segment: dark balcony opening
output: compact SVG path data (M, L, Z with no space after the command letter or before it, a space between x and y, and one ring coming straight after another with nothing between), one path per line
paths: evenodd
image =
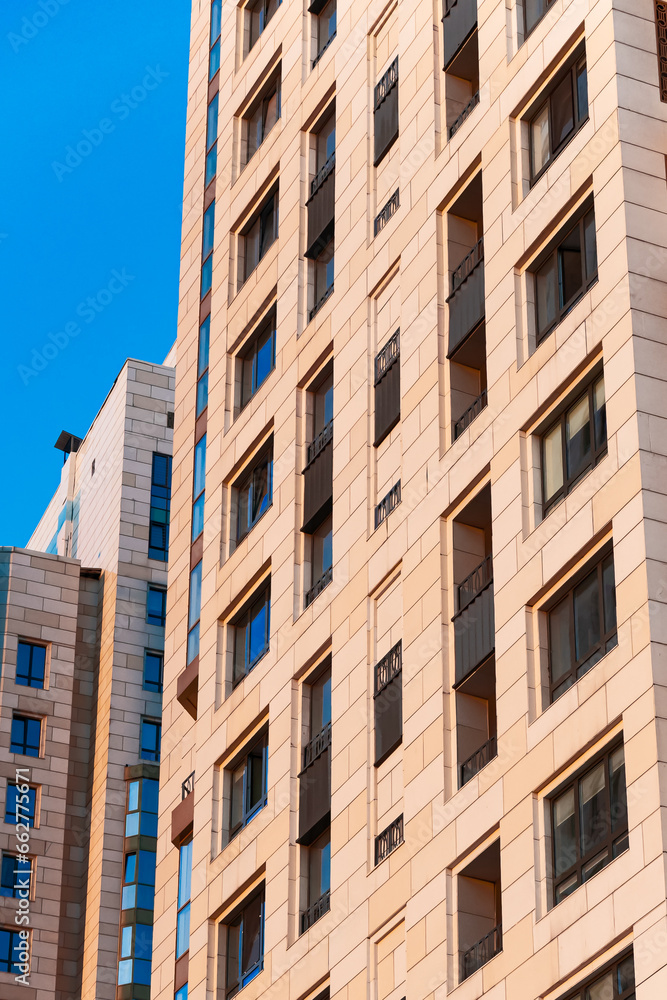
M456 518L453 525L453 569L456 613L453 618L455 638L455 678L457 686L494 652L495 645L491 524L491 500L490 487L486 486L470 502Z
M459 787L463 786L488 764L497 754L495 659L493 655L487 659L456 687L457 758Z
M445 71L445 111L448 140L452 138L479 102L479 68L478 35L476 29L468 38Z
M335 150L319 171L311 183L311 193L307 202L308 216L308 231L307 236L308 248L305 256L314 260L330 240L333 234L335 207Z
M477 0L444 0L443 9L444 57L444 68L447 70L466 42L477 27Z
M331 747L331 725L329 724L304 750L304 767L299 775L299 807L298 842L310 847L330 824L331 794L330 765Z
M486 345L485 325L483 321L450 357L450 387L452 430L452 440L456 440L466 429L487 405Z
M304 483L304 510L302 531L307 534L313 534L331 512L332 502L333 456L333 366L329 363L324 370L309 387L305 395L306 410L305 417L307 446L306 451L306 463L303 471ZM328 567L323 566L322 573Z
M374 676L375 767L379 766L402 741L402 641L401 640L375 665Z
M460 975L461 982L469 977L502 950L502 927L500 861L500 841L498 840L471 862L458 876L458 920Z
M399 131L398 86L398 55L383 75L374 90L374 166L378 165L398 137Z
M482 176L479 172L463 191L447 213L447 255L449 270L449 295L447 299L448 309L449 339L448 358L453 354L484 320L485 314L484 259L482 197Z

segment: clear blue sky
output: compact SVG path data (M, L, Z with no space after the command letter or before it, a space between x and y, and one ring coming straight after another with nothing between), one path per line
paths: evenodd
M0 404L5 435L4 481L0 496L0 544L25 545L59 481L63 455L52 447L63 428L83 437L127 356L161 362L176 336L180 235L190 18L190 0L138 0L110 3L99 0L13 0L0 5L0 76L2 141L0 159L0 316L3 356L0 378Z

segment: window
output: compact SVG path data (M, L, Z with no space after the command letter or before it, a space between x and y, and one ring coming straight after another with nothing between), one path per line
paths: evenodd
M158 797L158 780L149 778L142 778L128 782L125 830L125 838L140 835L150 837L157 837Z
M248 47L248 51L251 49L266 28L270 20L280 5L281 0L253 0L246 6L247 29L249 37Z
M32 873L32 860L24 855L16 856L2 852L0 887L0 896L15 898L21 898L28 899L30 894Z
M195 444L194 457L193 496L192 527L192 542L203 533L204 523L205 483L206 449L206 434Z
M257 332L253 334L248 344L240 355L241 367L241 387L240 406L241 410L248 403L275 367L276 335L276 313L274 308L260 326Z
M238 287L240 288L257 266L278 236L278 195L277 190L269 197L242 232L239 238L239 254Z
M44 688L46 664L46 647L29 642L19 640L17 652L16 684L36 688Z
M308 213L308 225L306 257L311 260L312 290L312 307L309 312L310 320L333 291L334 273L335 178L336 117L335 103L326 110L324 118L317 126L311 137L311 150L315 155L315 175L310 184L310 196L307 203Z
M550 694L552 703L589 670L610 650L617 645L615 587L613 556L611 552L598 562L596 566L553 607L548 616L550 681Z
M149 585L147 595L146 619L147 623L164 627L166 620L166 589L159 587Z
M162 692L163 686L163 653L151 650L145 650L144 655L143 689L156 692Z
M315 17L315 23L317 54L312 64L313 69L337 34L337 9L336 0L329 0L325 3L320 0L315 0L310 5L309 10Z
M205 163L205 187L208 186L215 177L217 169L217 145L218 123L219 96L217 92L208 105L207 114L207 120L206 143L207 153Z
M160 758L161 730L161 723L156 720L146 718L142 718L141 723L141 738L140 759L159 762Z
M557 246L535 269L535 285L537 340L539 344L563 318L597 279L597 255L594 211L591 207L559 241Z
M118 966L118 986L132 983L150 986L153 929L152 925L138 923L121 927L120 946L120 956Z
M630 951L614 961L605 970L597 972L565 997L563 1000L634 1000L635 994L635 977L633 955Z
M198 374L196 408L196 418L200 415L207 406L208 398L209 347L210 335L210 313L204 320L200 327L199 333L198 352Z
M331 724L332 718L331 693L332 683L331 668L327 667L309 686L310 702L310 732L311 740L320 734Z
M607 435L604 378L600 377L590 384L585 393L557 419L554 423L542 436L543 502L543 517L577 484L582 476L596 465L607 453Z
M331 847L330 828L328 828L309 848L309 864L308 868L309 888L309 907L315 906L330 890Z
M378 446L390 432L400 419L400 329L395 332L375 358L374 369L375 404L375 426L374 447Z
M245 903L240 913L228 926L227 941L226 996L229 1000L261 972L263 967L264 947L264 889Z
M305 604L307 608L332 579L332 516L330 513L314 531L310 537L311 559L311 572L312 586L306 594Z
M0 972L12 973L17 976L21 974L21 967L22 962L21 955L25 956L26 949L26 945L20 935L18 930L12 930L5 928L0 928Z
M236 541L240 542L269 508L272 503L273 443L272 438L269 447L257 458L253 462L252 468L243 472L235 488L237 513L236 522Z
M236 835L267 803L268 735L264 734L252 747L231 772L230 813L230 838Z
M212 274L215 220L215 202L214 200L204 213L203 222L202 253L201 282L201 298L202 300L211 289L212 285Z
M186 983L178 990L177 990L175 995L174 1000L188 1000L188 984Z
M40 751L42 720L17 714L14 714L12 721L10 751L17 754L39 757Z
M398 106L398 55L393 61L376 86L374 93L374 166L378 165L398 137L399 131Z
M555 2L555 0L524 0L525 32L526 37L530 33L538 22Z
M629 847L624 748L621 742L609 750L552 799L552 819L554 882L554 905L558 903Z
M257 103L252 106L242 121L242 166L246 165L262 143L270 131L280 118L281 112L281 89L280 76L277 76L269 85L267 90Z
M541 106L529 121L530 137L531 172L531 184L535 182L568 141L588 118L588 97L586 60L585 55L579 58L559 77Z
M199 653L200 620L201 608L201 592L202 564L201 559L191 571L190 578L189 603L187 658L187 664L191 663Z
M220 57L222 0L212 0L211 11L210 45L209 66L209 79L213 78L220 67Z
M192 852L193 840L189 839L179 847L179 875L177 907L176 959L180 958L189 948L190 920L191 879L192 865Z
M167 561L168 550L171 478L172 462L171 456L159 453L154 453L152 463L151 500L150 513L149 546L148 554L150 558Z
M314 304L309 317L311 319L332 293L334 285L334 240L330 239L326 244L313 262L314 278Z
M15 826L20 823L24 823L31 827L35 826L36 808L36 788L23 785L18 786L10 781L7 786L7 791L5 815L5 822Z
M152 910L154 906L156 855L154 851L139 850L125 855L123 886L122 891L122 909L131 909L136 908Z
M234 622L233 686L237 685L254 667L269 650L270 624L270 587L266 586L260 594L252 599L248 606Z
M374 671L374 710L375 732L375 766L379 765L402 742L402 641L400 640L377 664Z

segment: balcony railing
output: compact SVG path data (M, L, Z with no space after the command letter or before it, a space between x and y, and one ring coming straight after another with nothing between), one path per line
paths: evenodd
M375 838L375 864L377 865L383 861L404 842L404 838L403 815L401 814L394 822Z
M312 69L314 69L317 64L323 56L336 37L337 32L335 29L327 41L319 51L316 57L312 61Z
M401 502L401 481L399 480L386 495L375 508L375 529L377 529L389 515Z
M467 758L464 762L460 764L460 787L462 787L487 765L491 760L497 756L497 738L494 736L488 740L477 750Z
M190 794L194 792L195 772L193 771L182 783L182 801Z
M332 500L333 466L333 420L331 420L307 448L307 463L303 471L304 481L304 521L302 530L310 535L331 510Z
M395 213L400 205L399 192L398 188L391 196L374 220L374 238L383 230L385 226Z
M472 32L477 23L477 0L444 0L444 14L443 18L444 40L444 66L446 70Z
M461 961L461 982L469 977L502 950L502 928L500 923L489 932L469 949L462 954Z
M380 105L391 89L398 81L398 55L396 57L386 71L374 89L374 110L377 111Z
M400 356L400 329L399 327L375 358L375 386L380 381L388 369Z
M315 195L318 190L327 178L335 168L335 151L328 159L311 182L311 188L310 193L311 197Z
M449 127L448 132L448 138L451 139L469 116L474 109L480 102L480 95L478 91L465 106Z
M481 412L487 406L487 390L485 389L454 423L454 440L456 440Z
M301 915L301 926L300 933L302 934L322 916L330 910L330 891L328 890L305 911Z
M492 562L490 555L458 586L459 610L453 618L455 641L455 679L458 686L470 673L493 653L495 644L494 597Z
M309 321L313 319L316 314L332 294L334 289L334 284L328 285L328 287L324 293L309 312Z
M309 607L319 595L332 581L332 568L328 568L325 572L306 593L305 598L305 608Z
M484 260L484 248L483 239L480 239L452 273L451 280L451 290L450 297L454 295L477 267Z
M307 202L308 216L306 257L314 259L320 254L333 235L335 210L335 164L336 158L334 152L319 171L311 183L310 196Z
M396 644L377 664L375 668L375 685L374 698L402 671L402 640L399 640Z
M303 770L310 766L331 744L332 732L330 722L303 748Z
M477 566L473 570L458 586L458 593L459 613L463 611L493 580L492 558L490 554Z
M320 433L316 436L307 448L307 460L306 467L312 463L324 449L328 443L332 440L333 434L333 420L330 420Z
M482 321L485 315L484 252L483 239L480 239L454 271L451 278L451 291L447 301L449 313L449 352L450 357L457 348Z

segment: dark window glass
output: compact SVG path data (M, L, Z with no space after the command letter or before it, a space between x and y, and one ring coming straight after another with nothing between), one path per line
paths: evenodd
M549 613L549 644L551 701L555 700L599 661L603 655L617 644L613 555L609 554L596 565L588 575L565 596Z
M278 195L276 193L270 196L257 215L242 234L240 251L239 286L247 279L257 266L277 237L278 233Z
M193 542L203 531L204 523L206 453L206 434L195 444L194 459L193 492L192 537Z
M310 736L312 740L332 722L331 701L331 669L327 668L310 686Z
M538 22L552 5L556 0L524 0L525 24L525 34L528 35L533 29Z
M132 983L150 986L153 925L136 923L121 927L118 970L118 985L126 985Z
M151 586L149 584L147 595L147 601L146 620L148 623L164 627L166 620L166 591L164 588Z
M140 755L141 759L150 761L159 762L160 758L161 728L161 723L156 720L143 718L141 721L141 744Z
M41 720L21 715L14 714L12 721L10 749L12 753L36 757L40 756L41 726Z
M218 133L218 118L219 96L217 92L207 107L207 151L216 142Z
M266 805L268 784L267 774L268 762L268 736L265 734L259 739L231 772L230 831L231 838L243 827Z
M234 622L234 651L233 684L238 684L245 676L269 650L270 622L270 590L268 587L253 600L246 611Z
M251 49L267 26L271 18L280 5L281 0L254 0L246 6L249 20L248 26L249 36L249 40L248 49Z
M3 852L1 866L0 889L0 896L28 899L30 894L32 871L32 860L24 855L15 856Z
M170 502L172 460L171 456L159 453L153 453L149 540L149 557L163 561L167 561L168 551Z
M241 409L245 406L275 367L276 317L274 309L262 324L257 333L252 336L250 341L241 356Z
M629 952L612 962L603 970L599 970L561 1000L634 1000L635 994L635 980L633 954Z
M544 495L543 516L547 515L554 505L567 495L585 473L596 465L607 453L606 410L604 380L602 375L589 385L585 393L561 415L558 419L542 436L543 489Z
M535 271L537 335L538 344L559 323L584 293L597 279L597 261L594 212L591 208L561 239L557 247Z
M317 47L318 59L326 48L336 35L337 29L337 9L336 0L330 0L324 6L317 17Z
M21 952L23 952L25 946L23 944L18 931L0 928L0 972L11 973L16 976L21 975Z
M330 828L329 828L309 847L308 858L309 865L308 874L309 907L313 905L330 890L330 875L331 855Z
M329 296L333 290L334 280L334 240L332 239L326 244L318 255L313 261L314 277L315 278L313 315Z
M237 508L237 523L236 538L239 542L250 530L270 507L272 503L272 487L273 451L272 446L261 456L257 459L251 470L243 474L236 488Z
M14 825L24 823L31 827L34 826L36 803L36 789L31 787L21 792L15 783L10 782L7 786L7 791L5 815L5 822Z
M257 975L261 972L263 967L264 945L264 892L263 890L245 904L239 915L228 926L227 946L226 997L230 998L234 996Z
M552 817L554 860L554 903L556 904L593 876L628 847L628 827L623 744L618 744L592 764L565 789L559 792L552 800Z
M278 77L271 85L267 93L248 114L245 119L243 128L245 135L245 148L243 152L243 164L247 163L258 149L280 117L281 111L281 102L280 81Z
M43 688L45 679L46 647L19 640L17 652L16 684L37 688Z
M143 689L157 692L161 692L163 688L163 653L150 650L145 650L144 659Z
M154 851L139 850L126 855L125 859L122 895L122 909L128 909L138 908L152 910L154 906L156 855Z
M332 568L332 518L330 514L315 530L311 537L312 541L312 549L311 560L313 584L322 579Z
M155 779L142 778L128 782L125 831L125 837L140 835L152 837L157 837L158 787L159 782Z

